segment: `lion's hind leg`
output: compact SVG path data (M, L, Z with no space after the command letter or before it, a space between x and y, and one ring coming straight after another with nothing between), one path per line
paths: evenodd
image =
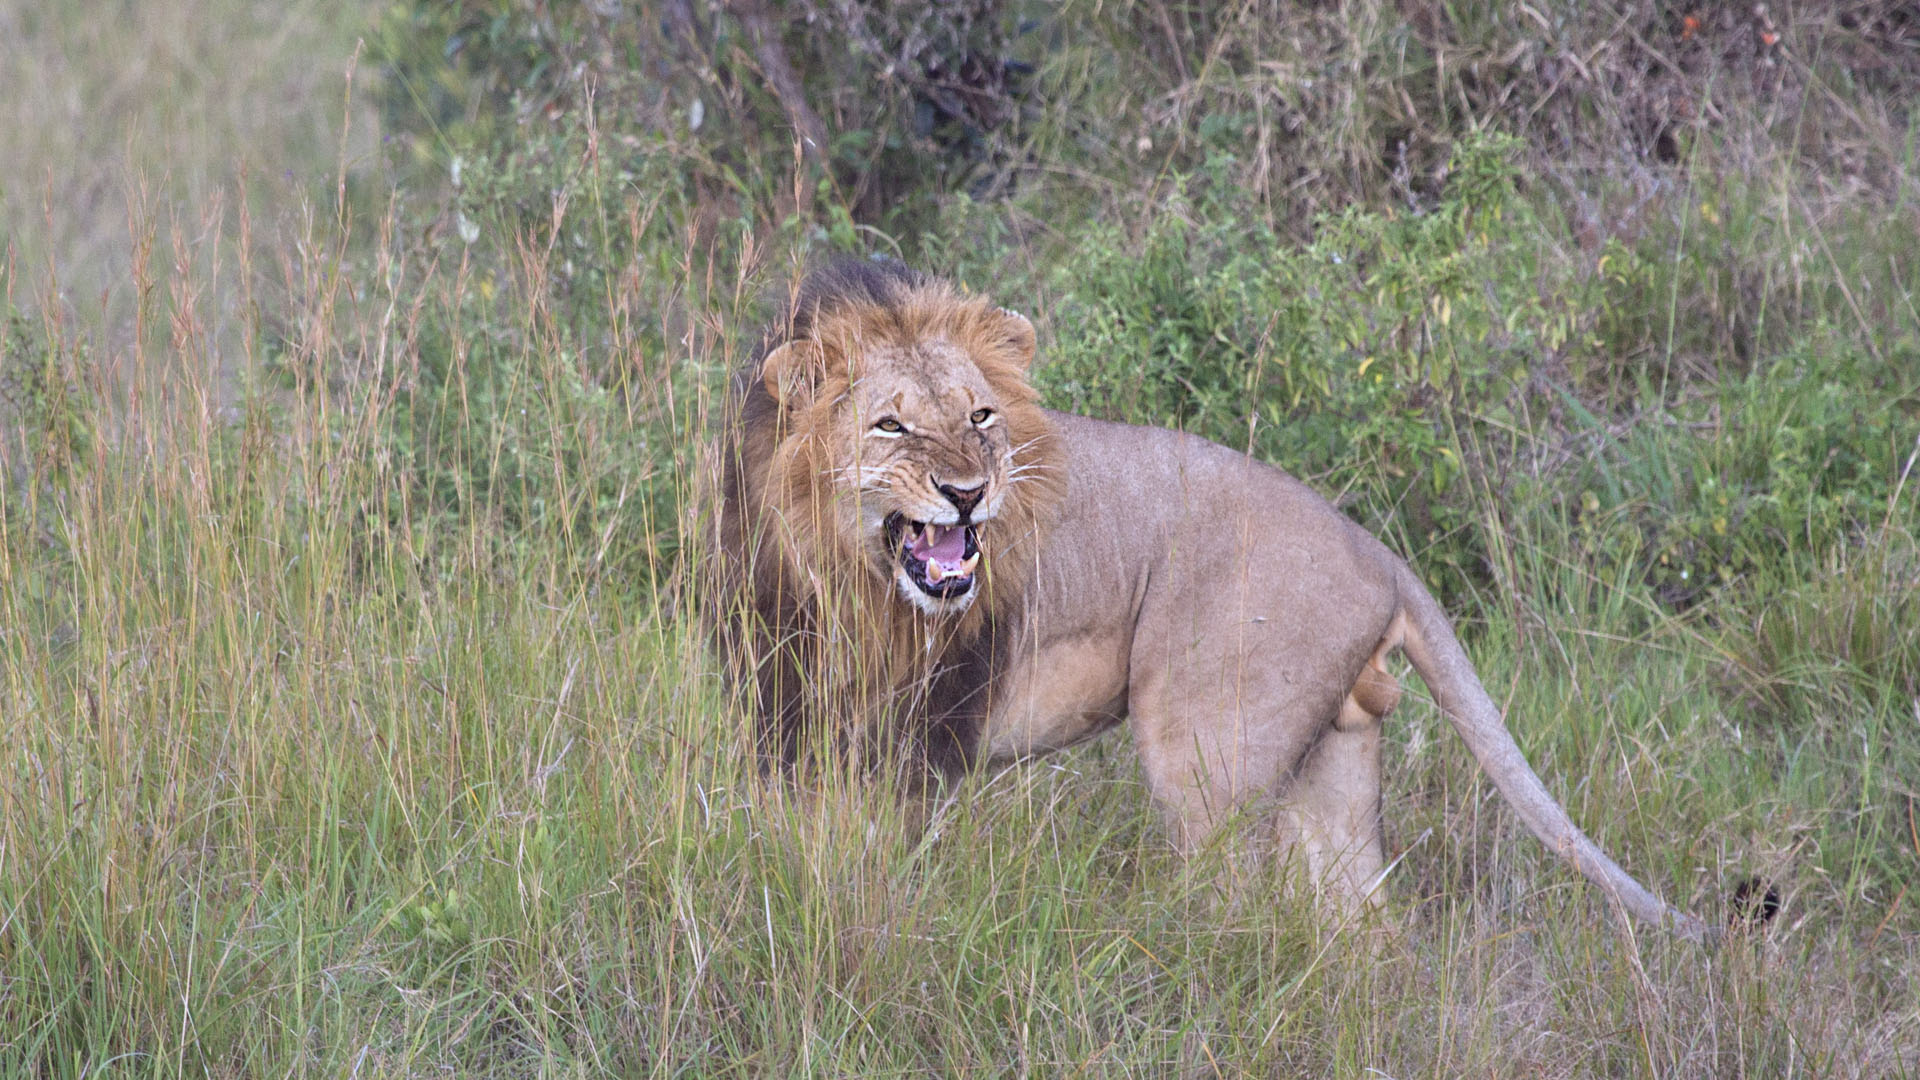
M1359 732L1330 728L1288 784L1277 811L1278 857L1299 859L1321 896L1336 907L1354 909L1377 902L1376 891L1384 860L1380 826L1379 726Z
M1384 865L1380 812L1381 771L1380 760L1381 720L1399 700L1400 686L1383 663L1391 645L1384 641L1361 671L1330 726L1310 750L1283 787L1277 817L1279 858L1299 858L1322 898L1347 910L1377 903L1377 888Z

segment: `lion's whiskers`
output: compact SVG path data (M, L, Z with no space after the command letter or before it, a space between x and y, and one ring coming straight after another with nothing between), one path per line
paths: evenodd
M892 489L893 481L887 466L865 465L850 465L845 467L823 469L819 475L831 482L850 482L861 491L883 491Z
M1038 474L1054 470L1052 465L1044 463L1031 463L1008 469L1003 481L1009 485L1031 481L1038 478Z

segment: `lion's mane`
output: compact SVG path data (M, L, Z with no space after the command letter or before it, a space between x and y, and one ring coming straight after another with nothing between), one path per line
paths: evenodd
M964 769L984 716L994 657L1011 644L1005 631L1030 586L1043 537L1064 490L1054 430L1024 374L1034 355L1032 335L1009 338L1006 312L895 262L846 260L820 268L800 281L751 358L734 376L728 402L717 567L721 595L732 608L719 622L728 655L747 665L758 694L762 753L791 763L826 723L828 739L856 730L869 740L883 727L887 739L942 774ZM905 347L945 339L970 357L997 396L1021 475L991 524L992 546L977 601L960 616L930 624L898 599L892 581L871 571L867 554L832 507L835 458L848 431L836 422L860 351L889 345ZM790 342L815 342L823 361L805 401L777 400L761 375L769 353Z

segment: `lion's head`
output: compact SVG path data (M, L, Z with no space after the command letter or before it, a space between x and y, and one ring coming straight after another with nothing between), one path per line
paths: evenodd
M977 627L987 610L1023 590L1034 544L1060 494L1053 430L1025 377L1036 345L1028 320L894 263L848 262L813 273L796 292L787 316L737 386L745 441L729 489L730 509L757 538L735 531L735 541L765 557L768 542L780 548L778 567L786 587L817 597L822 591L854 589L879 606L902 604L931 619Z

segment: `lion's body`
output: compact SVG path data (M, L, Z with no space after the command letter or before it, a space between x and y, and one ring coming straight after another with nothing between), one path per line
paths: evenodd
M1700 924L1667 908L1617 867L1576 828L1526 765L1438 607L1404 562L1306 486L1277 469L1193 436L1042 411L1023 377L1034 343L1027 321L896 266L853 264L813 277L796 298L791 319L738 382L721 526L723 585L731 605L721 642L756 682L764 749L791 762L815 739L887 744L935 773L1061 748L1125 721L1178 844L1189 849L1242 808L1272 799L1280 845L1301 855L1316 882L1356 903L1374 892L1381 864L1379 723L1399 694L1384 657L1404 648L1495 783L1533 832L1635 913L1697 936Z
M1279 470L1193 436L1050 413L1064 450L1065 489L1057 523L1042 546L1032 584L1005 631L1011 643L996 678L982 744L987 757L1002 759L1062 748L1125 720L1154 794L1166 808L1182 847L1196 843L1248 800L1276 796L1318 879L1337 872L1344 891L1363 896L1379 869L1377 723L1360 722L1343 732L1332 725L1399 612L1395 556L1308 488ZM1361 704L1369 721L1384 713L1377 700ZM1346 857L1324 866L1322 853Z

